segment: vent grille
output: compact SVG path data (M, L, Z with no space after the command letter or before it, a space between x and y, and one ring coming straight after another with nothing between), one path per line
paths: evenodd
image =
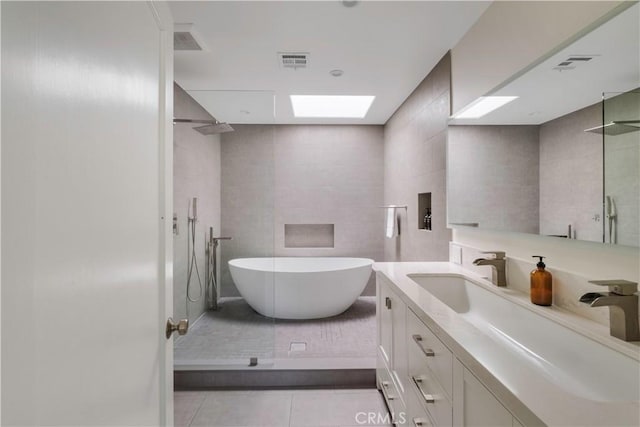
M553 69L558 71L571 70L575 69L577 65L581 65L593 59L596 55L571 55L566 59L558 64Z
M280 66L283 68L297 69L304 68L308 68L309 64L309 54L302 52L287 52L289 53L279 52L278 55Z

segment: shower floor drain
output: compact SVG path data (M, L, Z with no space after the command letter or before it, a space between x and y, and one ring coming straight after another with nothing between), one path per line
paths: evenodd
M307 346L306 342L291 342L290 345L290 351L293 352L301 352L306 351Z

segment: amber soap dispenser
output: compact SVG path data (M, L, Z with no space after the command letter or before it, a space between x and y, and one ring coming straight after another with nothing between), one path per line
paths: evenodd
M548 306L552 305L552 274L545 270L545 265L543 261L544 256L533 256L533 258L539 258L539 262L537 264L537 268L530 273L530 297L533 304L544 306Z

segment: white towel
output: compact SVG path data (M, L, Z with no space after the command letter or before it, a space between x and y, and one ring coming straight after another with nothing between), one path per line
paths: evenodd
M396 207L388 207L387 210L385 229L385 236L388 238L392 238L398 236L398 223L396 213Z

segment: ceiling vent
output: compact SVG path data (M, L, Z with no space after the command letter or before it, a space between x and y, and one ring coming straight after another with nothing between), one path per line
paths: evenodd
M571 55L566 59L558 64L552 69L559 71L572 70L576 68L576 66L583 64L593 59L596 55Z
M278 55L279 63L281 68L298 69L309 68L309 53L303 52L279 52Z
M202 38L194 29L193 24L175 24L174 29L174 51L201 51L206 50Z

